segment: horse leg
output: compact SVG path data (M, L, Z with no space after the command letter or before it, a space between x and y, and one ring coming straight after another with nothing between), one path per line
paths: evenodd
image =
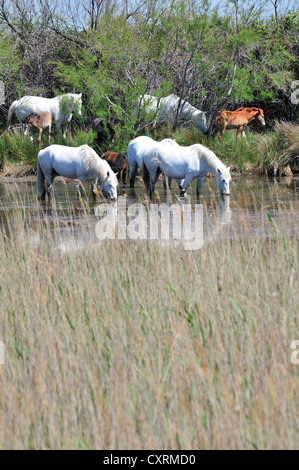
M206 176L206 174L203 175L199 178L197 180L197 184L196 193L198 197L200 194L202 185L204 180Z
M137 163L135 162L133 162L131 166L130 164L129 175L130 187L133 188L134 188L135 178Z
M154 192L156 183L159 177L159 175L158 171L154 169L152 173L150 175L150 185L149 183L150 189L150 198L153 199L154 197Z
M34 130L32 129L30 137L31 142L33 143L34 139Z
M98 178L94 178L91 182L92 192L93 196L93 200L94 202L96 201L97 193L96 189L98 180Z
M45 201L46 191L47 193L46 187L47 183L46 179L44 179L43 184L43 188L42 192L40 196L40 200L43 202Z
M245 129L245 125L241 132L243 138L246 138Z
M177 179L177 182L179 190L181 190L184 182L184 179Z
M191 174L187 175L185 176L187 177L185 177L182 189L180 193L180 196L185 196L186 191L188 187L188 186L192 180L193 178Z
M49 124L48 129L48 145L50 145L50 137L51 131L51 127Z
M127 184L126 183L126 173L127 171L125 167L122 171L122 177L123 185Z
M163 172L162 174L163 184L164 190L168 189L167 188L166 176Z
M62 128L63 138L66 138L66 133L68 126L68 124L64 125L62 125L61 128Z
M83 189L82 184L83 186L86 180L86 178L82 176L78 178L79 181L77 186L78 192L78 198L80 199L83 195Z
M236 138L238 140L241 134L242 133L243 133L244 126L241 126L237 129Z
M41 129L39 130L38 141L38 148L40 148L42 136L43 129Z
M58 142L60 130L61 125L59 121L57 121L55 125L55 142Z
M171 188L172 178L170 177L168 177L168 186L170 190Z
M223 141L223 137L225 129L225 127L224 127L220 129L219 135L219 139L222 144Z
M45 176L46 186L46 191L48 196L49 202L51 201L52 197L52 183L56 175L52 173L50 176Z
M155 186L159 178L161 171L159 167L158 167L156 171L155 180ZM162 176L164 175L162 172ZM166 179L166 174L165 177Z

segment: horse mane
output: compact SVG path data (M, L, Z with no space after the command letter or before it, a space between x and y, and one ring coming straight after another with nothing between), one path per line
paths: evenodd
M189 147L193 150L196 151L198 158L203 158L208 166L214 170L216 175L218 169L222 172L226 171L228 169L215 154L209 149L200 144L195 144Z
M236 110L234 111L245 111L250 112L252 111L261 112L261 109L256 107L241 107Z
M107 173L109 170L109 179L114 179L115 178L117 180L116 176L113 171L112 172L110 166L107 161L101 158L92 148L85 144L81 146L80 152L83 157L84 161L86 164L86 169L88 170L91 165L95 164L103 181L107 177Z
M73 93L64 93L66 94L59 95L53 98L57 98L60 102L61 101L65 99L67 99L71 97L75 98L80 96L79 94Z

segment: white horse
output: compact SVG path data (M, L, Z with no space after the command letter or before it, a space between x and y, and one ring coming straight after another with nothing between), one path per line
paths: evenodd
M199 110L186 101L181 99L176 95L172 94L166 97L158 99L154 96L145 94L145 95L138 95L138 103L137 114L141 108L144 110L146 114L150 114L154 116L155 122L161 123L159 122L168 121L173 123L179 106L178 118L179 120L192 121L198 129L205 134L206 134L208 130L205 112Z
M147 189L150 192L150 196L153 197L156 182L160 172L165 173L168 177L184 179L181 195L184 195L190 182L195 178L197 179L197 194L199 194L204 180L206 176L209 172L216 176L216 182L221 193L229 196L229 183L231 179L230 168L225 166L212 151L200 144L195 144L188 147L174 146L166 142L156 142L156 145L143 153L143 166L142 177Z
M149 137L145 136L139 136L134 139L129 143L127 151L127 155L129 167L129 173L130 187L132 188L134 187L136 171L137 171L137 166L142 169L143 163L143 156L144 152L156 145L156 141ZM171 145L178 145L174 139L165 139L161 142L167 142ZM166 179L164 174L162 174L163 178L163 185L166 190ZM181 189L183 182L180 178L177 182L180 189ZM169 180L169 188L171 183Z
M72 118L72 112L77 113L80 117L82 114L81 110L82 104L82 94L77 94L69 93L52 98L47 98L35 96L26 96L13 102L9 108L8 117L8 126L10 127L11 120L14 113L19 121L24 125L25 122L28 116L32 114L37 114L42 111L50 112L55 123L55 137L57 142L60 130L62 129L64 139L65 138L68 125Z
M83 196L83 190L81 184L91 180L94 200L96 196L95 188L99 179L101 191L113 200L117 200L117 189L118 181L116 176L106 161L100 158L94 150L87 145L83 145L79 147L70 147L59 145L52 145L39 152L37 160L37 189L38 199L45 200L46 191L50 200L51 197L52 183L56 175L79 180L78 189L79 197Z

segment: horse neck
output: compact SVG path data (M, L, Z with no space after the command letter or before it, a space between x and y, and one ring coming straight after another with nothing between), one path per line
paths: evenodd
M58 97L55 97L50 99L51 103L50 104L51 113L55 120L56 120L59 118L60 112L60 102Z
M191 105L190 106L190 110L192 114L192 120L196 122L198 117L201 113L202 112Z
M84 154L87 159L89 165L96 165L96 170L101 183L106 179L107 173L110 169L110 168L109 164L105 160L98 156L96 152L92 149L90 147L86 146L83 150Z
M69 112L72 112L74 105L74 101L70 95L66 94L65 94L55 98L57 99L59 104L59 108L62 106L67 108Z
M200 170L203 172L209 172L216 176L218 172L218 168L221 172L225 169L225 165L221 162L215 154L214 153L214 157L208 157L208 158L203 154L202 158L200 158Z
M246 113L247 115L248 122L252 122L251 121L256 119L259 114L259 111L252 110L252 111Z

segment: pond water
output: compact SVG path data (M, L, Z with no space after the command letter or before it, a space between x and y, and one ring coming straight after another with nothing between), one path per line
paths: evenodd
M197 199L195 181L189 186L187 198L179 198L175 180L170 191L165 191L161 181L157 182L156 204L164 203L166 208L173 204L183 208L190 207L194 213L194 208L200 206L204 244L221 237L232 239L237 239L247 236L273 236L273 225L283 227L284 235L292 235L299 232L299 178L284 178L279 181L259 178L246 178L237 175L231 182L231 195L220 197L214 179L206 179L203 185L201 197ZM38 202L36 196L36 179L32 177L20 179L0 179L0 229L9 238L20 223L32 240L39 239L41 230L45 227L53 234L59 234L59 246L64 251L79 248L92 241L97 242L102 237L96 229L100 211L105 218L107 212L114 217L117 225L121 220L117 218L122 210L126 211L124 225L129 223L144 209L148 216L149 207L153 208L146 197L141 182L137 181L134 189L120 185L118 202L114 203L103 200L93 203L90 187L86 186L87 194L80 203L77 199L76 183L59 180L54 181L53 189L54 199L51 207L42 207ZM169 230L171 242L179 243L173 234L179 221L170 211ZM191 216L191 227L193 231L197 229ZM160 232L159 239L163 238Z

